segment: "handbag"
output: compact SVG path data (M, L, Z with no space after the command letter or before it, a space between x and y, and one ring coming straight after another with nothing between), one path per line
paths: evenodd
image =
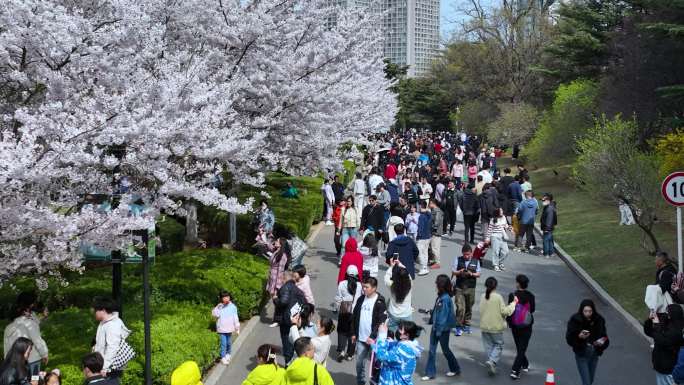
M123 370L126 366L136 355L135 350L128 344L124 338L122 338L118 349L112 361L110 368L113 370Z
M342 301L340 304L339 314L351 314L352 312L352 301Z

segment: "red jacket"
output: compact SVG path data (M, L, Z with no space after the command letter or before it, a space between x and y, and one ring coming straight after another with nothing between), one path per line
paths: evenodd
M363 257L361 253L357 250L358 245L356 239L352 237L347 239L345 246L345 254L343 255L338 276L337 282L338 284L345 279L346 272L348 266L352 265L356 266L360 276L363 270Z
M398 171L397 166L392 163L390 163L386 166L385 170L384 175L386 179L395 179Z
M485 256L487 253L489 247L485 246L483 242L479 242L473 251L473 259L482 260L484 260Z

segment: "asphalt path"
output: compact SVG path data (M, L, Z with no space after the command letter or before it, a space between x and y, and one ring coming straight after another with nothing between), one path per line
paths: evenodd
M594 295L588 286L582 281L557 257L547 259L541 256L510 251L505 272L493 272L488 254L477 287L476 304L473 310L473 334L459 337L451 336L450 345L461 366L461 376L448 378L443 375L447 370L446 360L438 347L437 354L437 378L426 383L420 380L425 371L429 334L424 332L419 341L425 350L413 379L415 384L509 384L513 382L508 376L515 354L515 346L509 329L505 331L505 345L497 376L489 377L483 364L485 360L479 328L479 299L484 291L484 280L490 276L496 277L499 283L498 291L506 298L508 293L515 290L515 274L524 273L530 278L529 290L536 295L535 323L527 355L530 362L530 372L514 383L529 385L543 385L548 367L554 369L556 384L562 385L581 384L572 350L566 343L564 338L567 320L578 308L580 301L585 298L594 299L599 312L605 317L611 345L600 359L594 384L599 385L621 384L626 385L654 384L655 376L651 363L649 346L614 309ZM337 259L334 252L332 227L324 227L313 241L304 261L312 279L312 286L319 314L335 317L331 310L336 289ZM263 312L260 322L246 339L239 354L234 354L232 361L217 383L223 385L240 384L255 365L256 348L263 343L281 344L277 328L268 328L273 311L271 306ZM444 237L441 250L442 268L416 279L413 291L414 321L428 329L426 316L417 312L417 308L431 308L436 297L434 281L438 273L450 274L450 263L459 256L463 240L462 222L453 237ZM339 363L332 359L336 356L337 334L332 334L333 343L327 367L337 385L355 385L355 363L346 361ZM382 258L379 276L379 291L387 297L389 291L381 281L386 268Z

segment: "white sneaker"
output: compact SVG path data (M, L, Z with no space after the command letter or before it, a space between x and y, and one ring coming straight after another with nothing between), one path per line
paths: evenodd
M420 380L425 381L429 381L434 379L434 377L424 376L420 378L422 379Z
M279 323L277 322L275 322L271 324L270 323L269 328L274 328L279 326Z
M429 274L429 270L424 268L420 270L417 274L417 275L422 276Z
M491 361L486 361L485 364L486 367L489 375L492 376L496 374L496 364Z
M499 266L495 266L494 269L495 272L501 272L501 268Z
M457 373L453 372L448 372L444 375L446 375L446 377L453 377L457 375Z
M229 365L231 358L229 354L228 354L221 359L221 363L225 365Z
M335 224L331 221L327 221L326 224L326 226L331 226Z

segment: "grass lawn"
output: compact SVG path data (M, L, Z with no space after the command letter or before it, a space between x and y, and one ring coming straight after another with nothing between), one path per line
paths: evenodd
M567 165L546 169L529 169L531 183L539 200L544 192L552 193L557 203L558 217L558 225L554 233L554 239L612 296L628 311L639 320L645 319L648 311L643 301L645 286L654 283L655 277L654 259L641 246L642 231L636 226L619 226L619 215L617 204L613 202L597 201L590 197L588 193L577 190L570 179L571 167ZM661 213L661 222L655 226L655 233L662 247L676 258L676 231L674 209ZM512 165L510 159L502 159L499 168ZM559 175L555 175L553 170L557 171Z

